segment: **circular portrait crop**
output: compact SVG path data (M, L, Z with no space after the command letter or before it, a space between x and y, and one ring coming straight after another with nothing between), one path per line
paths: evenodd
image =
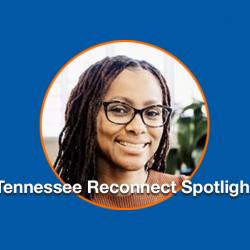
M46 93L41 110L41 139L44 151L49 164L56 175L63 184L80 184L81 190L79 197L96 205L107 208L116 209L136 209L148 207L163 201L180 190L183 181L192 177L198 168L204 156L208 141L209 133L209 117L207 104L199 83L186 66L170 53L156 46L142 42L122 40L108 42L94 46L78 54L62 67L52 81Z

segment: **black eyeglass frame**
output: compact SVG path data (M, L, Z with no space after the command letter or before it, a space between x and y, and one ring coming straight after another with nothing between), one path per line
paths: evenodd
M103 102L104 109L107 120L111 122L112 123L119 125L127 125L133 120L137 113L138 114L139 114L143 123L147 126L153 128L163 127L169 119L170 115L171 117L172 108L168 106L164 105L154 105L148 106L142 109L137 109L133 107L126 103L118 101L111 101L109 102ZM116 103L128 106L129 107L134 110L134 114L133 115L129 121L125 123L117 123L110 120L108 116L108 105L112 103ZM152 108L154 107L160 107L164 109L169 112L167 119L166 119L162 125L156 126L152 126L145 123L143 116L143 112L148 109Z

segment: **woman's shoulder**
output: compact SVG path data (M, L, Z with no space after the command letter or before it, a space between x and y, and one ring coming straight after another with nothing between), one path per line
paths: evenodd
M161 185L166 183L170 183L169 184L173 181L178 185L182 185L181 184L187 177L184 175L173 175L156 171L154 170L149 170L149 173L147 181L148 184L154 184L156 183Z

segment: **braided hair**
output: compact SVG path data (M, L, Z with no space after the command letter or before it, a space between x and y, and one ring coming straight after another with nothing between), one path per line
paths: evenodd
M143 69L152 73L160 83L163 97L163 105L170 105L170 96L166 81L159 71L153 66L147 62L137 60L124 56L117 56L113 57L107 57L102 60L97 62L91 66L81 75L77 84L72 91L66 107L65 118L65 125L59 136L59 148L58 155L54 164L54 168L62 179L67 183L73 184L80 183L83 188L82 195L87 198L91 197L87 192L87 186L88 180L94 180L96 177L96 153L97 149L96 130L96 119L104 98L113 80L125 69ZM153 157L153 163L151 168L164 173L165 165L165 158L169 145L169 134L170 124L169 119L164 125L163 134L159 146Z

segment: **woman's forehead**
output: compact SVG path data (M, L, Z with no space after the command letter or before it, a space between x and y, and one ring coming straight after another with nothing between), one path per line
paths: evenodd
M162 103L162 92L160 83L152 73L146 70L142 69L125 69L117 76L111 84L109 89L105 97L105 101L116 99L128 101L132 104L131 102L141 104L148 104L148 105L156 103Z

